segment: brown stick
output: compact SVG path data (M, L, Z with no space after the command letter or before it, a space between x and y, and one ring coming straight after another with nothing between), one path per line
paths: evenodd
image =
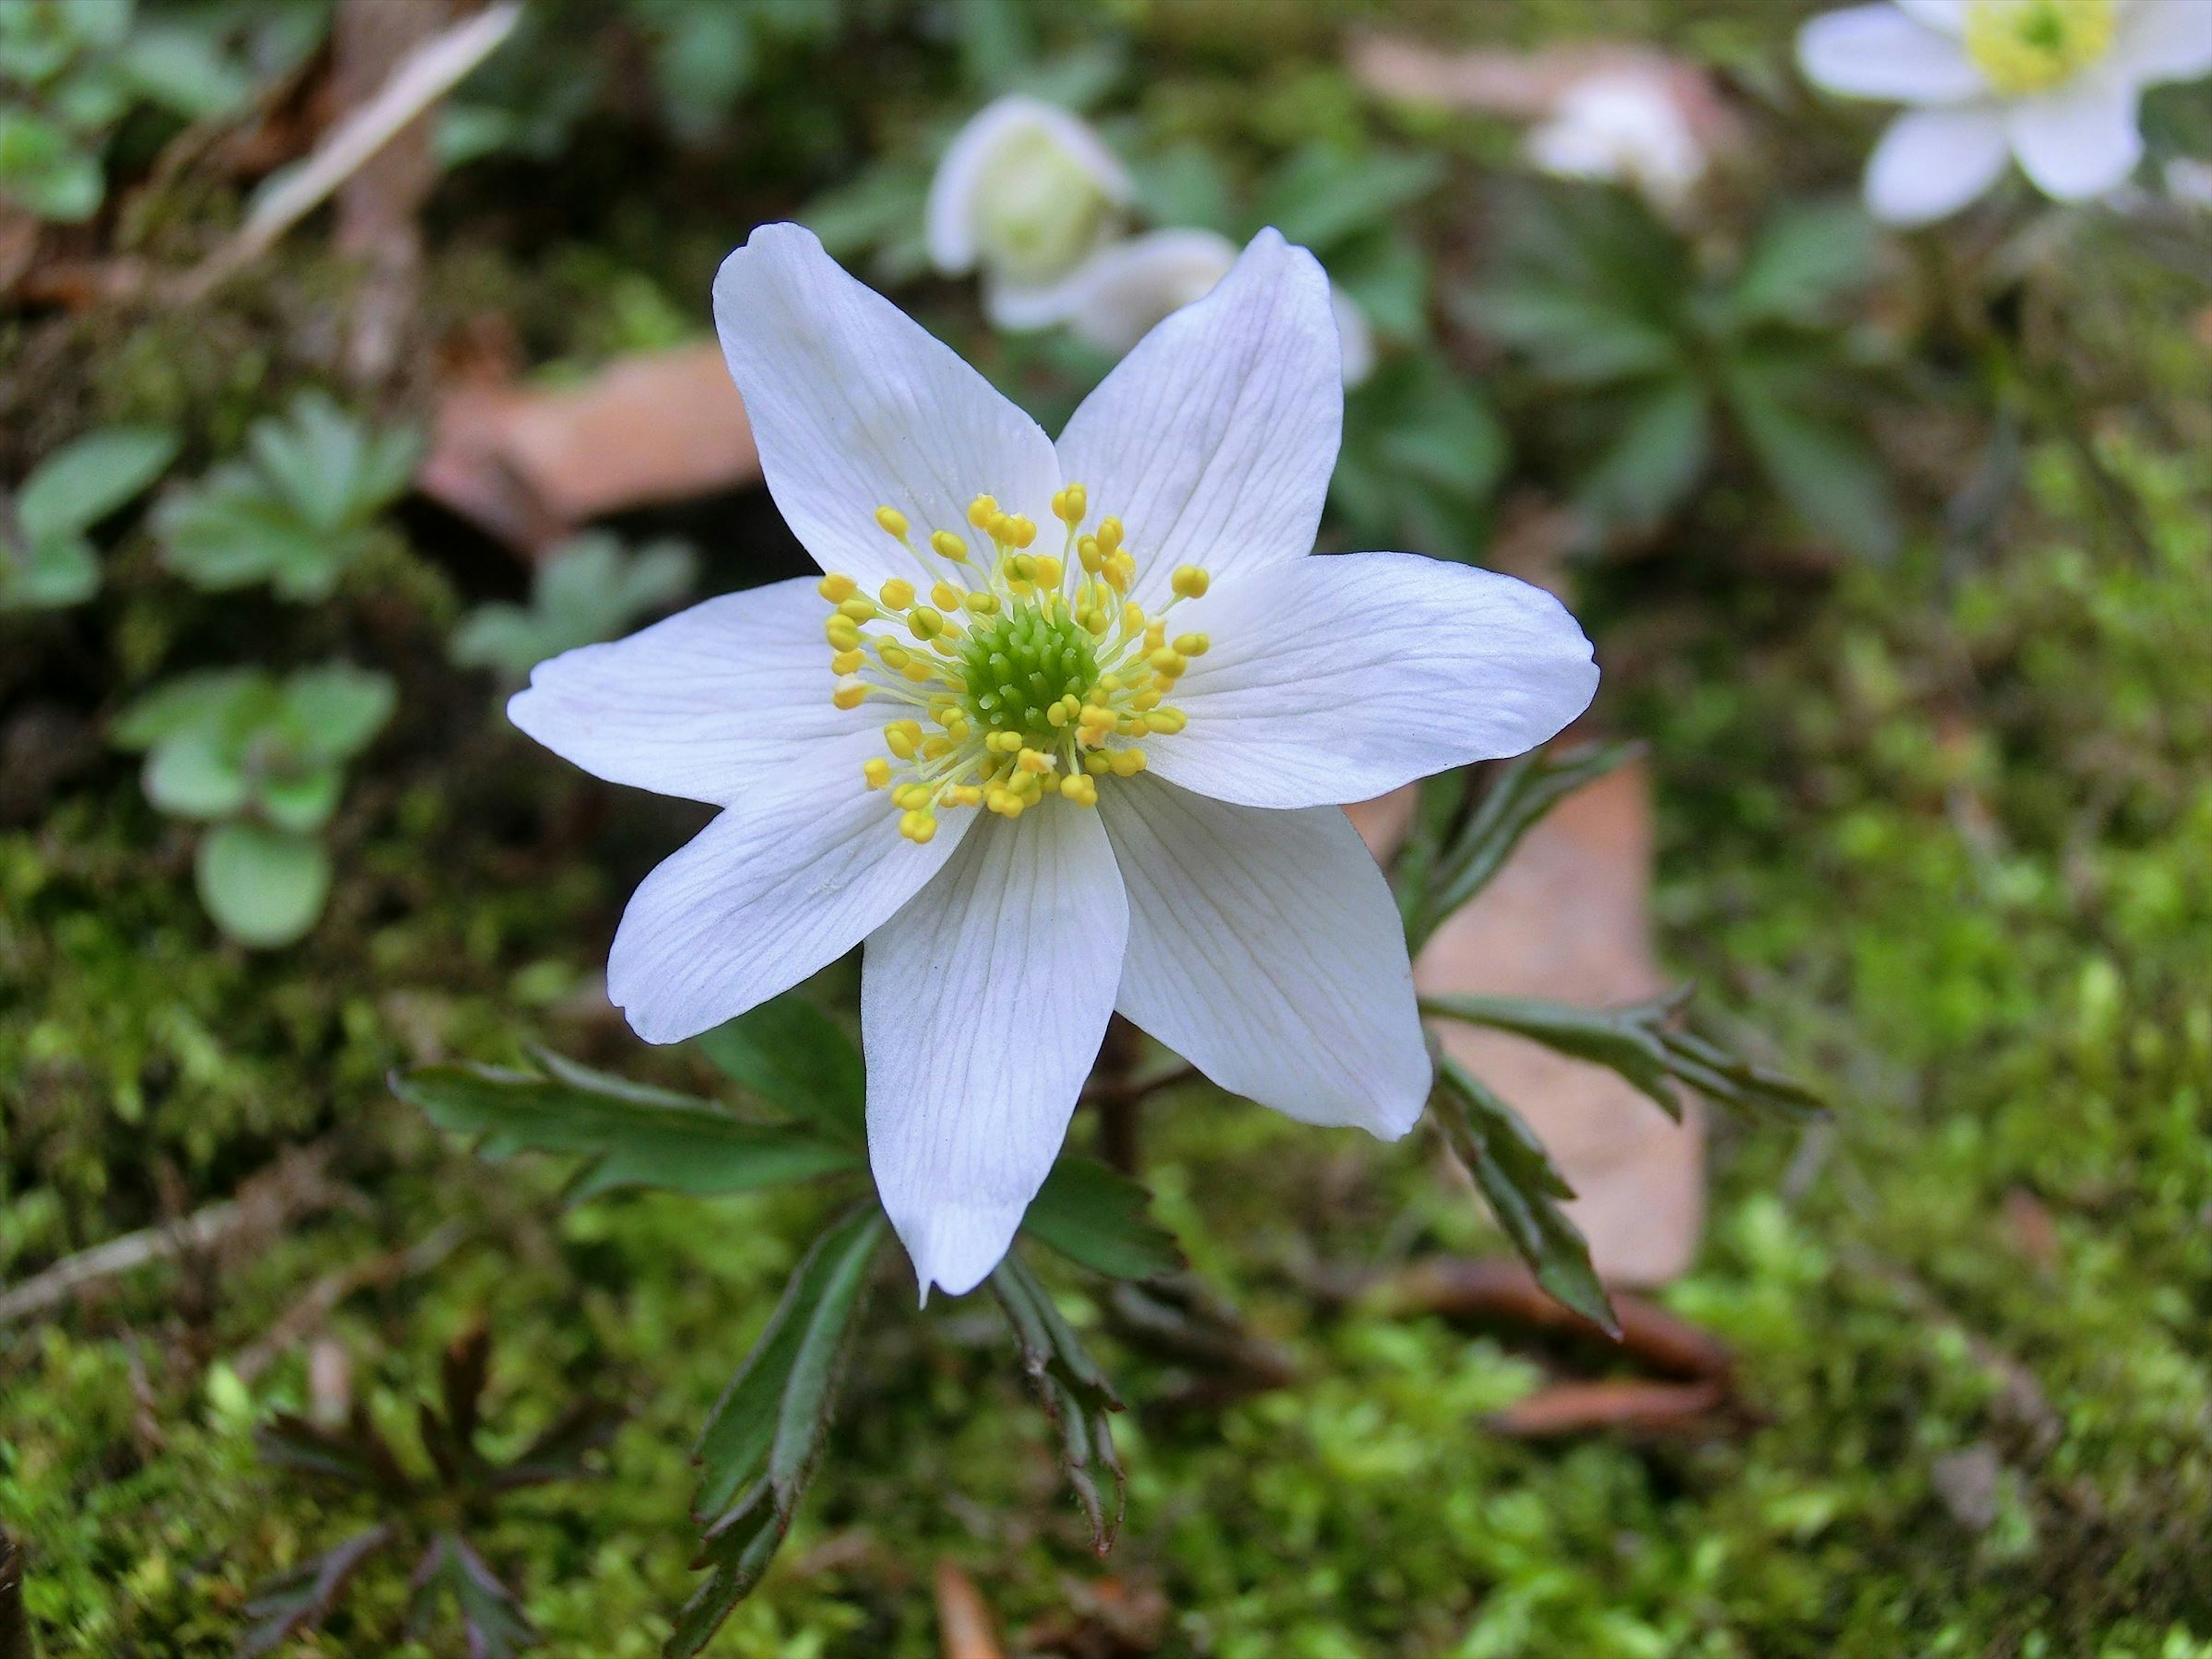
M934 1589L943 1659L1004 1659L1004 1650L996 1636L989 1608L972 1579L951 1560L939 1560L934 1572Z
M1543 1329L1585 1334L1598 1341L1609 1341L1599 1328L1553 1300L1521 1263L1502 1260L1431 1257L1412 1265L1383 1289L1386 1304L1405 1312L1431 1313L1455 1318L1499 1317ZM1616 1291L1612 1298L1622 1328L1619 1349L1665 1376L1692 1381L1725 1383L1734 1369L1730 1350L1709 1333L1641 1298Z
M1598 1381L1563 1382L1547 1387L1492 1417L1489 1425L1500 1433L1523 1437L1548 1437L1610 1427L1651 1429L1682 1426L1716 1411L1728 1397L1724 1383L1716 1380L1690 1382L1661 1382L1637 1379L1608 1379Z
M240 1382L250 1384L295 1345L318 1329L346 1299L362 1288L392 1284L428 1271L451 1254L465 1237L465 1230L458 1221L448 1220L408 1249L390 1252L334 1271L316 1280L258 1340L237 1355L232 1368Z

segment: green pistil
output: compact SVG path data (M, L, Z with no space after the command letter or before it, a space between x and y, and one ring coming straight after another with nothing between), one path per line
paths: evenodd
M1091 636L1067 614L1049 617L1034 602L1017 601L997 617L975 623L960 650L959 659L967 690L964 702L972 720L981 729L1018 732L1039 748L1048 746L1057 736L1046 711L1066 696L1083 696L1096 683L1099 674Z

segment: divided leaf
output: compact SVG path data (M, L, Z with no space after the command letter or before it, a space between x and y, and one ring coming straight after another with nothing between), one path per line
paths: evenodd
M172 461L179 445L175 434L164 428L119 427L93 432L62 447L40 464L24 483L15 502L16 517L26 538L34 545L52 538L80 536L143 491Z
M1449 1146L1472 1176L1502 1229L1543 1287L1563 1304L1618 1339L1620 1330L1608 1297L1591 1264L1586 1240L1559 1206L1574 1195L1542 1145L1509 1104L1448 1055L1441 1060L1430 1106Z
M524 1648L537 1645L540 1639L514 1595L464 1539L454 1532L442 1532L434 1539L414 1573L406 1633L416 1638L427 1632L442 1590L451 1595L462 1621L471 1659L509 1659Z
M1067 1155L1057 1160L1022 1221L1023 1231L1083 1266L1116 1279L1152 1279L1181 1271L1188 1264L1174 1237L1150 1215L1150 1192L1143 1185L1092 1159Z
M1018 1255L1008 1253L989 1279L1013 1330L1024 1372L1049 1418L1060 1432L1060 1455L1063 1468L1089 1521L1095 1550L1103 1556L1110 1551L1126 1506L1126 1480L1111 1437L1109 1414L1122 1408L1109 1380L1052 1302L1049 1292ZM1100 1490L1101 1474L1112 1486L1111 1513Z
M450 1132L478 1136L478 1154L495 1161L526 1151L586 1158L569 1187L572 1202L623 1187L653 1188L702 1195L732 1193L802 1181L859 1166L858 1153L799 1126L744 1123L705 1101L629 1082L539 1050L546 1075L466 1063L423 1066L391 1078L392 1091Z
M797 992L787 992L760 1005L697 1039L702 1051L723 1073L750 1092L857 1146L865 1143L866 1073L861 1053L842 1024Z
M822 1235L796 1267L769 1323L709 1418L696 1455L702 1473L692 1510L705 1530L696 1566L712 1575L684 1605L664 1651L677 1659L699 1653L738 1602L755 1589L784 1537L823 1454L868 1274L889 1230L881 1209L872 1201L854 1209Z
M296 1632L319 1626L333 1611L356 1573L374 1554L393 1540L393 1529L380 1524L354 1535L259 1587L243 1611L252 1623L239 1636L236 1650L242 1659L272 1652Z

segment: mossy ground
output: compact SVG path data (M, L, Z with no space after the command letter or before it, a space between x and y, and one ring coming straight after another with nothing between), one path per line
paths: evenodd
M1765 556L1758 528L1724 496L1643 564L1593 575L1586 598L1612 671L1605 718L1651 741L1662 827L1662 946L1771 1055L1833 1091L1826 1125L1721 1125L1708 1243L1666 1302L1736 1348L1743 1410L1692 1435L1518 1443L1484 1426L1562 1357L1509 1328L1472 1330L1316 1297L1316 1269L1500 1245L1425 1136L1393 1148L1297 1127L1193 1086L1150 1104L1146 1173L1200 1272L1300 1363L1297 1382L1227 1404L1201 1404L1176 1366L1099 1337L1132 1409L1116 1423L1131 1488L1120 1547L1097 1561L995 1316L969 1299L912 1311L903 1281L878 1285L829 1463L775 1570L712 1650L733 1656L917 1659L937 1651L928 1568L946 1557L969 1569L1010 1631L1061 1613L1103 1572L1164 1595L1160 1652L1235 1659L1940 1654L2196 1659L2212 1653L2212 501L2202 348L2166 307L2115 282L2071 313L2085 407L2106 406L2124 360L2161 386L2155 414L2033 444L2022 503L1972 550L1923 534L1896 568L1811 572ZM0 1520L28 1549L27 1601L47 1656L112 1659L229 1653L250 1586L337 1539L350 1516L256 1462L252 1428L307 1389L297 1349L245 1385L234 1363L319 1279L458 1224L463 1242L441 1267L349 1295L327 1323L352 1355L354 1389L404 1443L447 1340L479 1316L495 1333L493 1423L517 1445L580 1391L631 1407L599 1479L521 1498L489 1541L556 1654L643 1659L690 1587L689 1446L828 1201L811 1194L711 1202L632 1194L564 1209L554 1168L478 1164L386 1091L388 1068L441 1054L507 1060L538 1040L602 1065L709 1089L704 1062L632 1042L592 992L623 896L700 815L582 783L495 727L485 684L444 671L426 637L455 607L453 565L396 553L325 618L285 624L303 659L342 648L401 673L410 695L335 832L345 878L313 939L273 958L216 944L190 893L188 839L144 807L125 761L93 762L36 823L0 835L0 1276L223 1196L289 1143L321 1141L355 1195L240 1260L144 1270L60 1316L0 1333ZM496 303L541 358L664 343L671 293L697 293L725 239L699 214L697 177L655 186L692 204L672 235L639 194L543 259L527 216L490 213L444 252L432 326ZM61 375L50 417L184 420L204 459L312 366L289 356L333 279L303 260L203 318L152 319L121 343L42 338ZM257 602L179 600L137 547L125 550L94 627L44 629L0 686L91 710L168 665L175 644L273 633ZM381 1567L305 1651L363 1656L459 1651L396 1641L403 1575ZM1354 105L1336 76L1284 70L1252 92L1244 118L1297 133ZM1998 1476L1979 1514L1943 1494L1937 1470L1967 1450ZM1771 27L1714 8L1724 46ZM1070 1315L1103 1325L1085 1283L1065 1279Z

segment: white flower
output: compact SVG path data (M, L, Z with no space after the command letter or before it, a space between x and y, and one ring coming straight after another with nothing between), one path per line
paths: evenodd
M925 216L931 261L945 275L963 275L981 267L986 311L1000 327L1032 327L1035 295L1054 288L1115 233L1133 190L1124 167L1085 123L1061 108L1032 98L1012 94L994 101L971 118L949 146L933 179Z
M715 318L775 501L827 574L717 598L625 639L542 663L509 710L523 731L602 778L718 805L721 815L643 882L623 915L609 963L609 993L648 1042L702 1033L866 943L862 995L871 1162L883 1203L927 1285L965 1292L996 1265L1056 1154L1111 1013L1117 1009L1228 1088L1306 1121L1401 1136L1417 1121L1431 1080L1401 928L1386 883L1339 807L1440 769L1539 744L1583 709L1597 680L1587 640L1552 596L1499 574L1402 553L1311 555L1341 425L1337 349L1324 276L1310 255L1264 232L1212 294L1156 328L1079 408L1057 444L945 346L836 266L802 228L761 228L717 276Z
M1800 64L1808 79L1831 92L1916 105L1891 125L1870 160L1865 184L1869 206L1878 217L1904 225L1933 222L1960 209L1990 187L2012 155L2039 190L2061 201L2093 198L2125 181L2142 155L2136 104L2142 87L2212 73L2212 0L1899 0L1827 14L1808 22L1799 38Z
M1571 83L1559 98L1550 119L1531 131L1526 142L1528 158L1539 169L1556 175L1620 182L1632 185L1663 214L1681 210L1706 170L1708 157L1680 100L1662 74L1631 66L1597 71Z
M1228 239L1209 229L1185 228L1153 230L1104 246L1055 289L1036 295L1028 310L1034 326L1063 322L1080 338L1106 352L1125 354L1169 314L1207 295L1235 264L1239 251ZM1375 344L1366 318L1355 301L1332 285L1329 300L1338 328L1343 384L1358 386L1373 371Z

